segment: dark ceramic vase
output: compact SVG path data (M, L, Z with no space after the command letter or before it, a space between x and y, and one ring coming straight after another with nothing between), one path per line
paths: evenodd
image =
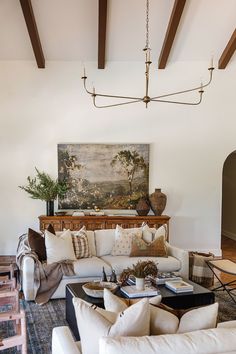
M167 198L165 194L161 192L161 189L156 188L154 193L151 194L149 198L150 202L150 204L151 208L156 216L160 216L163 212L165 208L167 200Z
M141 198L140 198L136 206L136 210L139 216L146 216L148 213L150 209L150 205L148 201L145 197Z
M46 201L46 206L47 216L54 216L54 200L50 200L52 201Z

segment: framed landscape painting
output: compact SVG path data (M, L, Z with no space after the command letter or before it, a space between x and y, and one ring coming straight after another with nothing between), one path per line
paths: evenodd
M100 209L134 209L140 197L145 196L149 194L149 144L58 144L58 179L66 181L70 188L64 197L59 200L58 205L59 209L92 209L96 206Z

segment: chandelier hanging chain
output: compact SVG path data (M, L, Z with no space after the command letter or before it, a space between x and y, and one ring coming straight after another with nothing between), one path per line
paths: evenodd
M148 49L149 47L149 0L147 0L146 5L146 44L145 48Z
M210 85L212 79L214 67L213 66L213 62L212 60L211 65L208 69L209 73L209 78L208 82L204 84L202 82L199 86L188 89L160 95L152 97L149 96L149 83L150 75L151 55L151 50L149 40L149 0L146 0L146 42L144 50L145 54L145 96L143 97L124 96L98 93L96 92L94 86L92 91L88 91L86 84L87 77L84 67L84 74L81 79L83 80L84 88L88 94L90 94L92 98L94 106L97 108L105 108L126 105L139 102L144 102L147 108L149 102L158 102L175 104L184 105L193 105L191 106L199 105L202 101L202 97L204 92L204 88ZM183 101L168 100L163 99L171 96L175 96L187 93L198 91L199 95L199 100L191 102ZM123 102L104 105L97 105L96 101L96 97L102 97L118 99L124 99L129 101Z

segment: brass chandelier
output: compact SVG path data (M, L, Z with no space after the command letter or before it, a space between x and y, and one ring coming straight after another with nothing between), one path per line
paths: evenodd
M87 93L92 96L93 103L96 108L105 108L126 105L139 102L144 102L147 109L148 103L152 102L173 103L171 104L189 105L194 106L199 105L202 101L202 96L204 92L204 88L210 85L212 79L214 67L213 66L213 61L208 69L209 73L209 78L208 82L204 84L202 82L199 86L188 89L161 95L157 96L149 96L150 67L151 63L151 49L149 43L149 0L146 0L146 42L145 47L143 50L145 54L145 93L143 97L136 97L128 96L114 95L104 94L96 92L95 88L93 87L92 91L88 91L86 84L87 76L84 68L84 74L81 79L83 80L84 87ZM185 101L173 100L169 99L170 97L180 95L194 91L198 91L199 97L197 101L189 102ZM109 98L121 100L123 101L119 103L108 104L102 105L98 105L96 101L97 97Z

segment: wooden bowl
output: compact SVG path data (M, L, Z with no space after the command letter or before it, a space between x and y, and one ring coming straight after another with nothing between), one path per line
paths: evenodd
M91 282L83 285L82 287L85 293L89 296L97 298L103 298L103 292L104 288L108 289L113 292L117 289L118 285L114 283L108 282Z

